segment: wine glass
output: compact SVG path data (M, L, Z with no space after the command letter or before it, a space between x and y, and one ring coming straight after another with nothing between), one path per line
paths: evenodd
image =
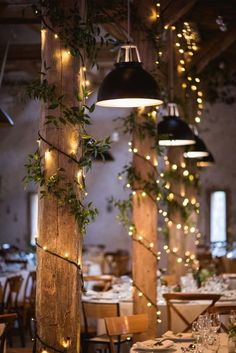
M210 316L210 321L211 329L215 334L219 330L221 325L220 316L218 313L212 313Z
M195 340L196 348L195 353L201 353L203 348L202 346L202 342L201 327L198 321L194 321L192 324L192 333L193 337Z
M236 326L236 310L232 310L230 311L229 320L232 326Z
M207 346L206 344L207 349L211 351L216 353L217 352L218 352L220 345L220 340L219 335L218 335L215 333L211 334L207 337Z

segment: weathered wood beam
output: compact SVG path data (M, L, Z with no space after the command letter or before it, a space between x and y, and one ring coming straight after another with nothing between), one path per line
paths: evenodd
M218 34L215 38L205 43L199 52L195 57L191 64L191 69L195 68L197 73L198 73L202 72L207 65L227 50L236 40L236 28L234 28L226 32L222 32Z
M0 8L0 24L38 24L40 23L40 19L33 13L33 10L30 3L18 4L10 4L4 3Z
M41 60L41 54L40 43L38 44L11 44L9 48L8 56L7 60L10 61L17 61L30 60L37 61ZM1 60L5 51L5 47L0 46L0 58Z
M177 0L173 1L167 0L163 0L161 3L161 14L164 25L172 25L176 23L185 17L192 9L197 2L199 0L187 0L189 1L183 0Z

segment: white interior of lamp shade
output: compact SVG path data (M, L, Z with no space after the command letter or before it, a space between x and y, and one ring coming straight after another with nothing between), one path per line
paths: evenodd
M162 146L178 146L191 145L195 143L195 140L186 140L182 139L184 140L179 139L173 140L175 139L171 140L167 139L166 140L162 139L164 140L159 140L159 145Z
M96 104L96 105L104 107L108 107L125 108L140 107L149 106L159 105L163 103L164 102L158 99L140 98L122 98L120 99L115 99L99 101Z
M187 151L189 152L185 152L184 155L185 158L199 158L208 156L210 154L206 151Z

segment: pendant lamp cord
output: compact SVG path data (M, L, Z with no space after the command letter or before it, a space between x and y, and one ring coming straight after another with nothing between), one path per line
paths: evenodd
M5 70L7 58L9 49L10 41L12 36L12 32L11 32L7 42L4 54L1 68L0 73L0 87L1 87L3 79L3 77Z
M127 29L128 43L130 43L130 0L127 0Z
M169 98L170 102L173 102L174 98L174 56L173 39L173 31L170 27L169 32Z

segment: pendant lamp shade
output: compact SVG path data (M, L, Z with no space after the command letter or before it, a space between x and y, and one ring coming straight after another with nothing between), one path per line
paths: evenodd
M206 167L213 166L215 164L215 160L211 152L209 152L209 155L198 160L197 163L197 167L203 168Z
M105 78L100 86L98 93L97 104L98 106L109 107L125 108L138 107L158 105L162 104L162 100L160 98L160 90L155 80L147 71L143 69L139 54L136 46L132 45L123 45L120 49L115 67ZM134 56L133 51L136 55L138 61L133 61ZM124 51L124 59L121 59L122 51Z
M206 157L209 155L209 151L208 151L206 146L204 142L199 136L195 135L195 139L196 143L194 145L187 147L186 152L185 150L184 157L187 158L199 158Z
M195 139L194 134L188 124L183 121L179 116L177 105L173 103L168 103L168 112L167 116L164 116L162 121L158 124L158 140L160 146L179 146L190 145L195 144Z
M1 126L5 126L9 125L12 126L14 125L14 123L10 116L0 107L0 124Z

